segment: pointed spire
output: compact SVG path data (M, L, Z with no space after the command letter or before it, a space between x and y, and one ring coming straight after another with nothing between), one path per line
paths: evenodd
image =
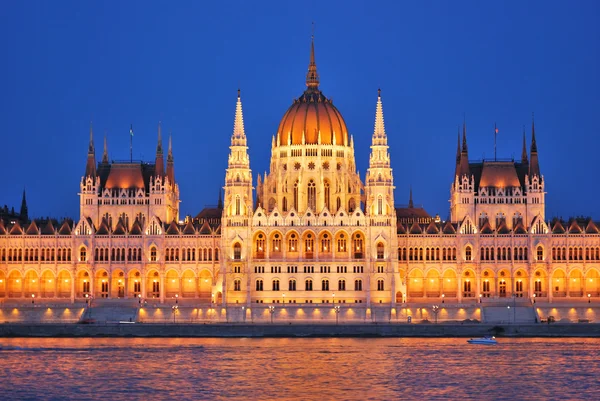
M413 198L412 185L410 188L409 202L408 207L410 208L414 208Z
M89 140L88 154L95 154L95 150L93 138L93 126L92 121L90 121Z
M155 161L155 177L164 177L164 160L162 142L162 134L161 121L158 124L158 138L156 154Z
M96 178L96 169L95 150L93 138L93 131L92 122L90 122L90 136L88 148L88 152L86 166L85 177L90 176Z
M531 148L531 152L536 152L537 154L537 146L535 137L535 133L534 116L532 112L532 137Z
M538 156L537 147L535 136L535 130L533 112L532 115L532 135L530 155L530 159L529 174L531 179L534 175L541 176L540 172Z
M26 198L26 193L25 188L23 191L21 208L20 211L20 220L23 222L27 222L29 221L28 214L28 210Z
M235 117L234 123L233 136L233 141L240 140L244 143L246 138L243 119L243 115L241 97L241 92L239 88L238 90ZM238 144L243 144L241 143L235 143Z
M222 192L220 188L219 190L219 194L217 208L222 209L223 209L223 207Z
M105 132L104 141L104 147L103 152L102 163L107 164L108 164L108 159L107 142L107 137Z
M466 120L463 123L463 128L462 149L460 159L460 175L461 177L465 175L470 176L470 170L468 158L468 149L466 135Z
M378 89L378 98L376 108L376 112L374 132L374 143L376 138L379 139L385 139L386 137L384 121L384 117L382 108L381 93L381 89Z
M313 89L318 90L319 82L319 76L317 70L315 58L314 45L314 32L311 36L311 48L309 65L307 74L306 79L306 85L309 89ZM313 32L314 30L314 22L313 24Z
M169 135L168 153L167 158L167 169L166 174L168 178L171 185L175 185L174 172L174 160L172 150L172 137L170 132Z
M522 164L526 164L528 163L528 159L526 143L526 139L525 126L523 126L523 142L522 151L521 162Z

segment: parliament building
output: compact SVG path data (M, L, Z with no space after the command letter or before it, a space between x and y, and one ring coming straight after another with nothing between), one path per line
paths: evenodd
M529 150L524 136L521 160L469 161L466 126L458 139L454 171L450 184L450 212L447 222L410 203L405 207L395 207L395 185L391 166L381 93L377 95L369 165L363 182L356 167L354 142L340 111L320 89L313 42L304 91L284 113L271 145L269 172L253 180L239 90L222 196L217 207L203 209L196 217L181 217L179 211L180 195L170 137L165 161L160 125L154 162L109 161L106 143L101 161L97 160L91 127L85 172L80 183L80 214L77 221L0 219L0 299L64 299L80 302L88 298L154 299L159 303L173 299L214 305L299 304L352 304L393 306L403 303L474 303L512 298L553 302L600 299L600 230L592 219L548 220L545 215L546 182L541 172L533 123Z

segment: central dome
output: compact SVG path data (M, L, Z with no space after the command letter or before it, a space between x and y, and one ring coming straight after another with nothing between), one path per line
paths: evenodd
M319 82L314 53L314 40L311 44L310 61L306 81L307 89L302 96L296 99L284 115L279 125L277 133L277 142L280 146L310 144L325 144L348 145L347 127L341 114L333 104L331 100L326 98L318 88Z
M320 91L309 88L300 98L296 99L284 115L278 129L278 142L282 147L289 143L293 145L299 145L303 144L303 134L305 144L326 144L347 145L348 141L347 129L343 118L337 108Z

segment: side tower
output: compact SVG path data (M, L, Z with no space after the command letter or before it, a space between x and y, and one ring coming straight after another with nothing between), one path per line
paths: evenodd
M466 123L463 123L462 149L460 145L460 133L458 139L457 155L455 173L453 183L451 187L451 196L450 201L451 221L456 222L460 221L466 216L474 217L474 180L470 170L468 155L468 150L466 134Z
M539 215L543 221L545 218L545 183L540 171L535 133L534 121L532 121L532 140L531 144L529 170L526 179L527 196L528 212L527 219L530 226L535 217Z
M234 125L224 186L225 196L223 208L221 244L222 256L221 260L222 300L216 293L216 302L227 302L226 295L228 291L241 291L241 289L228 288L227 274L232 271L241 274L246 270L251 245L250 234L250 220L253 212L252 181L252 174L248 152L247 140L244 128L241 98L238 90Z
M80 183L80 218L87 217L91 217L97 221L100 179L97 174L96 167L95 151L93 135L93 127L90 122L89 141L86 166L85 172Z
M390 165L390 156L388 152L389 147L387 141L381 97L381 90L378 90L374 130L372 141L369 165L365 179L365 211L368 229L367 237L369 241L367 253L371 264L369 270L373 272L373 276L369 280L367 299L371 300L370 291L380 290L380 280L387 281L381 273L385 273L389 277L391 305L395 304L396 284L399 278L396 274L398 239L396 233L396 216L394 204L394 188L392 169Z

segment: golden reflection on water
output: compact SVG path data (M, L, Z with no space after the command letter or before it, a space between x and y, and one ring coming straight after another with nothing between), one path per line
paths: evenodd
M342 400L441 399L448 400L597 399L600 352L600 339L500 339L497 346L469 346L464 338L419 339L265 339L105 338L53 339L0 339L0 392L2 399L93 399L120 400L143 399L258 399Z

